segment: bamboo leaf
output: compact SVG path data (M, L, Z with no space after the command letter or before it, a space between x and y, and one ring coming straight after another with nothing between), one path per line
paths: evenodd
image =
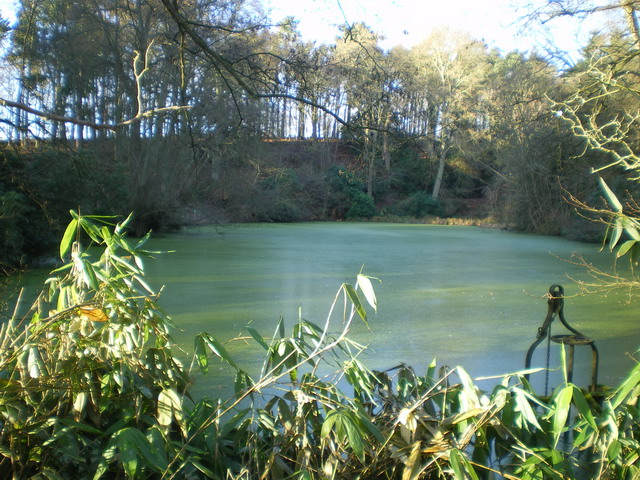
M411 452L405 463L405 465L402 476L402 480L415 480L419 478L421 472L420 465L420 461L421 457L420 453L421 441L417 441L412 444Z
M208 372L208 364L209 364L204 341L201 334L195 336L194 343L194 355L202 373L207 374Z
M332 430L335 424L339 418L339 412L335 410L331 410L326 416L321 429L321 438L327 438Z
M86 405L88 398L88 396L86 392L82 391L77 394L73 405L73 410L78 416L81 415Z
M364 412L358 411L358 419L368 431L371 434L381 443L385 443L385 438L379 429L369 418Z
M232 358L221 343L213 337L205 333L203 334L203 338L206 344L213 353L221 359L225 361L234 368L238 368Z
M93 322L97 322L101 323L108 322L109 318L107 314L101 308L92 306L81 306L75 311L78 315L88 320Z
M138 241L134 248L135 251L137 251L141 249L147 242L150 238L151 236L151 232L149 231Z
M172 413L173 411L171 398L170 397L166 390L162 390L158 396L157 420L160 425L164 427L168 427L171 423L172 419Z
M469 419L482 415L487 409L481 408L472 408L472 409L461 412L450 417L448 417L443 420L443 424L448 425L455 425Z
M91 239L94 242L98 244L102 243L102 239L101 237L100 230L93 222L89 221L87 217L81 216L77 218L80 226Z
M554 400L555 408L552 420L552 432L554 436L554 449L557 444L560 436L566 424L570 409L573 392L573 385L565 385L562 389L556 396Z
M449 452L449 457L450 463L454 472L454 477L457 479L466 480L468 479L479 480L477 475L470 461L466 457L463 453L456 449L451 449Z
M616 253L616 258L619 258L623 256L628 253L631 248L636 244L636 240L628 240L623 243L618 249Z
M536 415L531 406L530 401L532 397L522 390L516 387L513 391L514 395L515 393L514 399L516 403L515 410L519 411L523 416L528 423L536 427L541 430L543 430L538 421Z
M156 446L152 445L150 441L147 438L139 429L131 427L126 429L127 440L135 449L146 462L146 464L159 471L162 472L168 467L168 463L166 459Z
M219 477L215 475L216 474L199 462L194 460L195 459L190 458L189 461L193 466L203 473L206 477L215 479Z
M610 189L603 179L599 176L599 182L606 195L607 199L615 211L620 213L623 209L621 204L616 196Z
M377 311L377 299L371 282L369 277L359 274L357 277L357 285L362 291L367 301L376 313Z
M456 371L462 383L463 387L462 391L469 402L471 407L479 407L480 403L480 400L478 396L477 388L469 375L463 367L456 367Z
M76 430L94 434L103 434L103 431L96 428L92 426L79 422L70 419L60 418L59 421L61 424L69 426Z
M67 226L63 235L62 240L60 244L60 258L63 259L70 249L75 237L78 221L74 218Z
M29 348L28 359L28 368L29 376L34 379L40 377L40 362L39 355L38 351L36 347L33 346Z
M613 463L614 462L618 459L620 455L622 450L622 446L618 440L613 440L609 445L607 449L607 457L609 461Z
M625 377L616 390L613 397L612 396L611 404L614 409L620 406L627 396L640 382L640 364L637 364L629 374Z
M566 385L568 382L568 370L566 353L566 349L564 344L561 344L560 349L561 365L563 376L563 380Z
M153 295L154 293L152 287L148 285L140 275L134 275L133 278L145 289L148 294Z
M104 452L102 457L99 462L95 473L93 477L93 480L98 480L107 472L109 467L107 462L104 457Z
M458 480L466 480L461 460L460 459L460 454L457 449L453 449L449 451L449 461L454 473L454 477Z
M276 329L278 333L279 338L281 339L285 338L284 318L281 316L280 316Z
M183 405L182 400L176 390L172 388L163 390L171 405L171 412L179 425L182 429L184 427L183 422Z
M479 478L473 467L473 466L469 460L465 455L460 455L460 458L465 467L469 477L473 480L479 480Z
M434 357L428 367L426 377L433 380L435 378L435 374L437 366L437 359Z
M343 423L348 443L353 452L360 461L364 463L365 459L364 452L364 440L365 432L360 427L357 422L351 414L351 412L345 412L343 416Z
M622 224L622 220L620 218L616 218L613 232L610 239L609 247L612 252L615 246L618 242L621 237L623 230Z
M268 351L269 347L262 337L254 328L247 326L246 329L255 340L260 345L266 350Z
M582 416L593 429L597 431L598 428L590 408L587 401L582 392L577 386L573 386L573 400L578 410Z
M640 234L638 231L638 227L636 223L631 219L630 218L626 218L627 222L626 220L625 230L630 237L634 240L636 241L640 241Z
M95 271L92 264L88 261L84 262L83 260L83 267L84 265L83 271L86 276L86 280L88 284L93 290L98 291L100 287Z
M128 433L129 428L125 428L116 433L116 444L120 453L120 459L128 477L133 478L135 477L137 471L138 459L137 453L135 448Z
M367 318L367 314L358 296L356 291L352 285L344 283L342 287L353 305L356 311L365 324L368 326Z

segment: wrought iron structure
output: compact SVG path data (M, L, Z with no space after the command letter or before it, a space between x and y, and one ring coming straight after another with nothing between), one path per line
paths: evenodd
M547 340L547 352L546 379L545 392L548 387L549 357L550 353L550 343L552 342L565 345L569 347L567 358L567 380L571 383L573 379L574 357L574 351L576 346L590 346L592 350L592 366L590 391L595 392L597 385L597 381L599 361L599 355L594 340L587 337L569 325L564 316L564 288L560 285L555 284L550 287L548 294L548 312L543 324L538 330L537 337L527 352L525 364L525 369L530 369L532 357L537 346L546 338ZM557 317L565 328L571 332L571 334L551 335L551 327L553 320ZM529 379L529 374L526 374L524 378Z

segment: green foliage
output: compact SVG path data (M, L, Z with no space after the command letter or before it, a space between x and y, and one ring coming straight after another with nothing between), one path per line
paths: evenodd
M125 222L110 229L110 218L80 216L72 212L74 218L67 228L60 247L61 258L67 262L46 281L47 287L23 319L13 318L3 323L0 333L0 376L4 384L0 397L0 410L3 420L0 441L5 454L0 462L0 472L3 477L26 478L45 470L51 470L61 478L112 478L121 470L130 478L138 478L145 472L162 472L167 468L172 438L182 436L185 432L171 430L172 422L167 422L166 398L170 399L173 418L183 418L181 397L189 381L183 369L170 352L169 320L155 302L155 296L142 278L142 257L150 254L141 249L146 238L133 246L124 239ZM97 257L90 253L89 245L99 246L103 253ZM90 243L83 249L80 244L81 238Z
M122 182L117 180L113 171L91 154L47 149L35 150L2 148L0 152L0 248L0 272L21 266L40 256L53 256L56 243L68 219L68 211L72 208L91 211L98 209L116 212L125 204Z
M599 177L600 185L611 209L610 213L611 219L605 236L605 240L608 244L610 251L614 252L616 258L627 257L633 272L638 265L640 257L640 219L634 214L628 214L624 212L624 208L617 196L609 187L603 179Z
M256 221L269 221L284 222L299 221L304 219L304 190L296 170L290 168L274 169L268 171L263 177L260 184L261 189L251 201Z
M345 218L349 219L370 218L376 215L377 210L372 197L362 192L360 192L353 197L351 205L346 213Z
M252 377L228 348L207 332L196 336L193 365L206 374L213 362L222 362L235 371L234 393L228 399L193 399L190 394L191 376L173 352L169 334L170 320L157 305L157 296L145 283L142 272L145 238L133 245L123 235L128 221L111 226L111 218L81 216L72 211L73 218L63 234L58 253L67 264L53 272L46 289L23 318L8 318L0 328L0 475L9 478L185 478L246 478L477 479L498 476L521 479L632 478L640 473L638 403L640 396L640 364L615 389L596 398L569 383L560 384L549 398L540 398L519 373L504 376L491 393L481 392L463 368L439 369L433 361L422 376L405 364L383 371L370 371L359 359L364 348L347 337L354 320L368 322L368 311L378 309L372 279L359 274L355 285L342 284L322 325L300 318L288 333L282 318L270 338L248 326L247 333L266 354L260 375Z
M424 191L419 191L412 194L405 199L398 203L394 210L397 215L419 218L426 216L441 216L443 213L443 209L440 202Z
M21 260L24 253L24 246L25 240L22 229L20 224L28 210L27 203L23 195L15 191L3 192L0 188L0 250L3 254L0 258L0 269L8 268L22 263Z
M327 172L328 193L327 206L330 213L330 217L339 219L346 218L370 218L376 214L375 206L372 198L364 193L365 189L364 183L346 167L333 165Z
M343 166L335 165L330 167L327 173L327 180L332 191L337 194L342 193L349 197L351 197L359 192L363 191L365 187L364 183L358 178L350 170Z

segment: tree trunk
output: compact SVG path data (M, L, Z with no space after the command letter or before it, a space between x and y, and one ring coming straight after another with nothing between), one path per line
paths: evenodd
M375 171L375 152L374 143L369 135L371 135L369 131L365 129L365 158L367 162L368 166L367 173L367 194L373 198L373 187Z
M439 158L439 162L438 169L433 189L432 196L434 199L438 199L440 193L444 172L447 148L446 150L443 139L440 147Z
M383 136L382 154L384 162L384 166L387 173L391 172L391 158L389 150L388 139L388 129L390 122L390 114L387 114L385 120Z
M629 28L632 34L636 44L640 43L640 27L638 21L635 8L632 3L621 3L626 15Z

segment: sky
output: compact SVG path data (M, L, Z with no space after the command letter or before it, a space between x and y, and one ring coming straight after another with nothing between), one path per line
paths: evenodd
M14 0L0 0L0 15L1 13L4 18L7 18L11 20L14 18L15 4Z
M529 51L536 47L540 49L549 40L561 50L576 51L585 44L591 30L598 27L604 19L594 17L585 22L579 22L575 19L557 19L547 28L540 27L523 29L522 17L527 13L527 4L542 4L544 0L331 0L264 0L275 21L289 15L300 19L299 29L305 38L324 43L333 43L338 30L335 25L363 21L386 38L383 47L389 48L400 44L409 47L418 43L429 35L434 28L445 26L454 30L466 31L479 40L483 40L492 48L497 48L505 53L512 50Z
M338 33L337 25L362 21L387 38L381 45L386 49L398 45L409 47L418 43L429 35L434 28L446 26L452 29L466 31L479 40L483 40L492 48L498 48L504 53L512 50L529 51L536 47L540 49L549 40L561 50L576 51L585 44L591 30L599 25L604 19L593 17L587 22L581 23L574 19L566 20L554 20L548 31L539 27L523 29L521 19L526 12L526 6L531 3L540 4L546 0L329 0L254 0L262 3L275 22L287 16L292 16L300 20L299 29L306 40L322 43L333 43ZM0 14L11 19L15 8L15 0L0 0Z

